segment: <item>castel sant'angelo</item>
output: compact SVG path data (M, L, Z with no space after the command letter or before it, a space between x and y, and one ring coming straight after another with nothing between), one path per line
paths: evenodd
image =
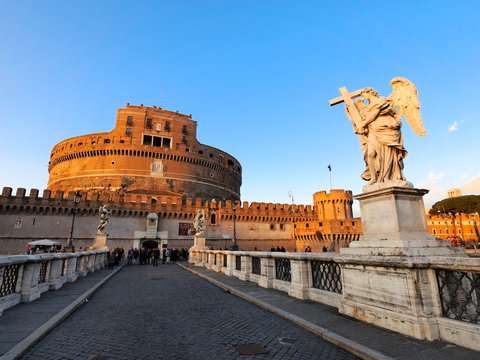
M109 132L84 135L65 140L57 144L53 149L50 156L48 189L65 191L106 192L113 194L130 194L149 195L153 198L164 195L197 198L205 200L240 200L241 172L240 163L232 156L218 149L197 142L197 122L192 120L192 116L169 111L154 107L138 106L127 104L125 108L118 109L115 129Z
M289 251L301 251L309 245L315 252L327 248L334 251L354 240L358 240L361 230L361 219L352 217L352 193L344 190L319 191L313 195L314 206L306 205L255 202L240 202L240 189L242 181L242 168L238 160L222 150L200 143L197 139L197 123L191 116L154 107L128 105L118 109L115 128L109 132L77 136L60 142L53 147L48 164L49 176L48 186L40 197L38 190L32 189L28 195L25 189L19 188L14 195L12 188L4 187L0 199L0 252L14 253L22 250L28 241L44 238L65 242L69 233L72 211L77 213L74 236L76 248L92 246L98 222L99 207L106 204L111 212L107 228L109 248L119 246L126 248L148 246L189 247L194 243L189 231L197 210L203 209L206 215L206 237L208 246L215 248L228 248L232 242L234 227L240 250L268 250L272 247L283 246ZM73 201L75 192L82 196L78 204Z

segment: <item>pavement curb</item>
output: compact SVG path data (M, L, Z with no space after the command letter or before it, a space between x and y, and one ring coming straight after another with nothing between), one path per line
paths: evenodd
M394 360L392 358L362 345L358 343L305 320L274 306L236 289L227 285L208 276L200 273L191 268L177 263L177 265L197 276L204 279L230 293L254 304L260 307L286 319L302 327L318 336L360 358L367 360Z
M0 360L13 360L18 358L32 346L44 337L78 308L85 303L85 300L93 294L108 280L123 268L123 264L105 277L92 287L82 294L75 300L45 323L39 327L17 344L0 357Z

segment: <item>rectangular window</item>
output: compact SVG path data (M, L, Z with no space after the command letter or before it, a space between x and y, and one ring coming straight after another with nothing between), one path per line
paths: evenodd
M131 125L129 126L133 125L133 116L128 116L127 119L127 125Z
M279 225L280 229L281 230L285 230L285 224L281 224Z
M169 138L163 138L162 147L165 148L171 148L171 139Z
M270 230L275 230L275 224L270 224Z
M185 136L182 137L182 142L183 144L187 144L188 142L187 141L187 137Z
M126 128L126 135L131 135L131 128Z
M143 145L152 145L152 136L148 135L144 135L143 138Z
M322 227L323 225L323 223L321 222L319 222L319 227Z
M182 132L183 134L187 134L187 125L183 125L182 128Z
M158 137L154 136L153 139L153 146L160 147L161 147L161 142L162 138L160 137Z
M165 121L165 125L164 129L165 131L169 131L171 130L170 126L170 122L168 120L166 123Z
M307 228L309 228L309 223L306 223L305 226Z
M153 122L151 118L147 118L146 123L146 127L148 128L152 128L153 126Z

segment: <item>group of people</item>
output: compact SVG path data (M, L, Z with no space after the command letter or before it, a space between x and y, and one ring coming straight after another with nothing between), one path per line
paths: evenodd
M174 263L178 261L188 261L188 250L184 248L180 249L162 248L164 249L154 248L146 248L144 247L140 249L131 248L125 253L124 248L116 248L109 251L107 259L108 268L111 269L119 264L122 259L126 258L126 266L132 266L133 264L158 266L161 260L162 264Z
M272 252L286 252L286 250L283 246L281 247L277 246L276 249L273 245L270 250Z

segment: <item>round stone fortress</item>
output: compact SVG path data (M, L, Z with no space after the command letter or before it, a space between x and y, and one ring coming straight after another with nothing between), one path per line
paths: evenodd
M240 200L241 165L234 157L216 148L199 143L196 137L197 122L192 120L191 116L165 110L156 107L134 106L127 103L126 107L118 109L115 129L109 132L91 134L70 138L55 145L50 156L48 189L52 191L84 191L88 193L104 193L183 197L224 200Z

